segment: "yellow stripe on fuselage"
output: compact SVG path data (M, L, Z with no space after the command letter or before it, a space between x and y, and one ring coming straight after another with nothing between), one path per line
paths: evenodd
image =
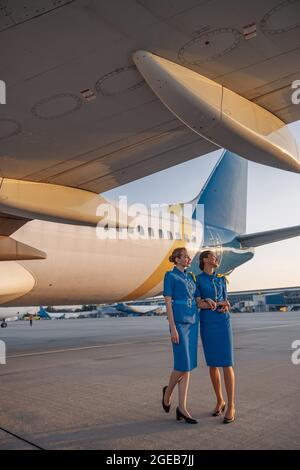
M119 299L120 302L124 301L133 300L144 296L151 291L160 283L164 276L165 272L173 268L174 264L169 261L169 257L175 248L182 247L186 247L186 241L184 238L184 223L186 219L182 216L180 219L180 231L182 239L180 240L175 240L165 256L157 267L147 279L135 289L126 295ZM169 206L168 210L178 214L181 209L182 205L178 203L178 205ZM191 223L187 223L186 227L189 227L191 230L190 224Z
M120 302L130 300L134 300L143 296L144 296L160 283L166 271L173 269L174 264L169 261L169 257L175 248L180 247L185 247L185 240L176 240L171 247L161 262L151 275L140 285L130 293L123 297L119 300Z

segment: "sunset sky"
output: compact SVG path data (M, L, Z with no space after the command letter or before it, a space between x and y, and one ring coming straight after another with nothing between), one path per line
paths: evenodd
M300 224L300 175L249 162L248 182L247 233L286 227ZM129 203L138 202L148 205L162 203L187 202L198 194L215 164L221 154L220 150L141 179L102 194L110 199L117 199L119 195L127 195ZM230 276L229 291L240 290L295 286L300 286L300 237L256 248L254 258L235 270ZM297 138L300 148L300 120L289 127Z

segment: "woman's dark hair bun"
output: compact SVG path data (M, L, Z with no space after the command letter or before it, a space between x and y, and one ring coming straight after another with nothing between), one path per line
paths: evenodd
M180 257L183 251L187 252L186 248L184 247L177 247L179 248L175 248L172 253L169 257L169 261L175 263L176 258Z

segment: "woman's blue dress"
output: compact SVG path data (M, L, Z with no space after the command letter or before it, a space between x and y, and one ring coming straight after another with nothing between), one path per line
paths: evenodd
M172 271L166 272L164 279L164 288L163 295L172 297L172 306L175 324L179 337L179 345L172 342L174 361L174 369L180 371L189 371L198 366L197 365L198 340L199 314L195 300L196 284L191 274L181 271L175 266Z
M207 366L216 367L227 367L232 366L234 362L233 357L233 346L231 322L229 312L222 313L217 310L205 309L200 309L200 333ZM226 281L224 277L219 277L215 274L209 275L203 271L196 277L196 292L195 297L199 297L203 300L209 298L215 301L227 300L227 292Z

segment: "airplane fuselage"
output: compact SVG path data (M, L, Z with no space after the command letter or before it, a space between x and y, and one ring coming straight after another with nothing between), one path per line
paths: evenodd
M167 260L171 251L178 246L186 246L193 260L192 269L196 275L199 271L197 254L201 248L197 243L164 238L152 239L98 239L95 228L33 220L22 227L12 235L14 239L47 252L47 258L39 260L6 261L0 262L1 281L3 285L0 288L0 301L3 306L59 305L116 302L150 297L160 294L163 287L162 283L165 272L174 266ZM230 247L227 239L233 239L233 233L224 238L224 231L211 228L204 229L204 245L212 247L217 251L221 261L219 272L227 272L253 257L253 250L240 250L234 241Z

